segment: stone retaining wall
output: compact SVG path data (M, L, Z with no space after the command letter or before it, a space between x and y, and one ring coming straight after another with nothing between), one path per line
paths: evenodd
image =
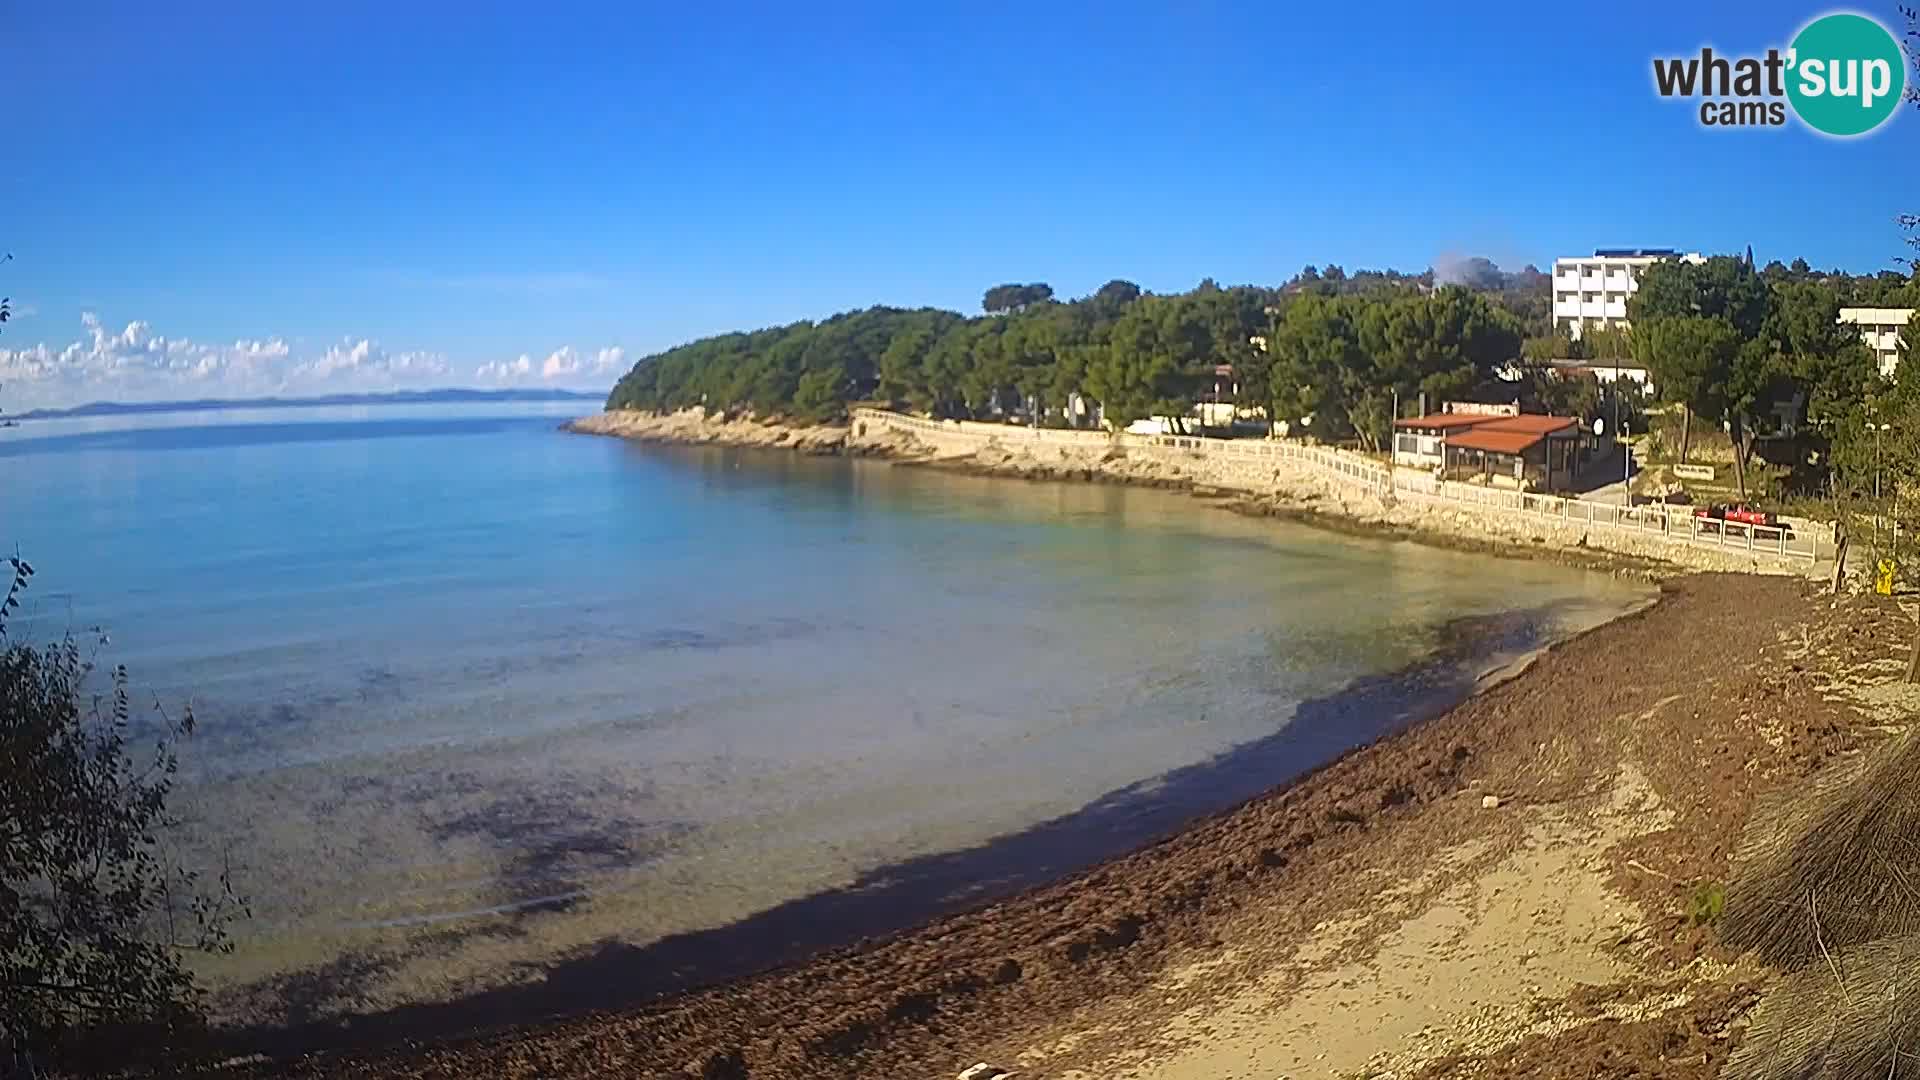
M1243 492L1297 509L1460 538L1593 550L1666 561L1693 569L1804 575L1825 573L1817 538L1761 529L1727 534L1703 532L1687 508L1644 507L1634 508L1443 482L1416 470L1391 470L1355 454L1279 440L1221 440L1182 436L1142 436L1028 428L960 421L936 421L864 407L853 411L848 446L960 462L991 472L1187 485Z

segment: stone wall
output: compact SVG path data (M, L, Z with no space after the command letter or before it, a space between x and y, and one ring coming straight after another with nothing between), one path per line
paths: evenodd
M1703 533L1687 508L1634 508L1439 481L1425 473L1404 469L1392 471L1357 454L1278 440L1219 440L1180 436L1137 436L922 419L879 410L855 409L847 444L852 449L922 459L981 472L1067 479L1097 479L1242 492L1282 508L1465 540L1584 550L1666 561L1691 569L1819 575L1829 570L1818 556L1818 538L1761 531L1761 535Z

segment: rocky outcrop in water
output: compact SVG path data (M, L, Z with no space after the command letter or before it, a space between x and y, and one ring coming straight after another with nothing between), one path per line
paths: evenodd
M645 443L680 445L712 445L795 450L805 453L840 454L847 448L848 429L841 425L808 425L791 421L762 419L751 415L733 417L696 408L665 414L623 410L609 411L568 422L561 427L566 431L617 437Z

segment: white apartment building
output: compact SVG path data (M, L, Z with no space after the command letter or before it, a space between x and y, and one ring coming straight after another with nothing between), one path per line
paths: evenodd
M1874 352L1882 377L1891 377L1898 363L1900 339L1916 309L1910 308L1880 308L1851 307L1839 309L1839 322L1859 325L1862 339Z
M1598 249L1590 256L1555 259L1553 278L1553 317L1555 326L1576 340L1587 325L1608 326L1626 321L1627 300L1637 288L1638 275L1646 267L1667 258L1676 258L1696 263L1705 261L1699 253L1682 254L1673 249Z

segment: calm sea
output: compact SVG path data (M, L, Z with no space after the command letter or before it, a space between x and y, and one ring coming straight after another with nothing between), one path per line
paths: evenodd
M716 450L654 450L554 430L580 406L233 411L32 423L0 432L0 538L39 568L19 631L42 637L100 625L144 696L194 707L202 728L187 749L180 853L205 865L227 859L254 908L233 956L206 967L228 1009L281 1021L450 997L528 977L561 957L728 924L796 898L859 882L878 889L940 853L975 852L960 870L1006 888L1133 845L1191 814L1226 806L1403 719L1461 697L1485 671L1644 599L1646 589L1550 565L1500 561L1238 517L1165 492L971 478L862 462ZM1016 839L1039 828L1056 838L1040 860Z

